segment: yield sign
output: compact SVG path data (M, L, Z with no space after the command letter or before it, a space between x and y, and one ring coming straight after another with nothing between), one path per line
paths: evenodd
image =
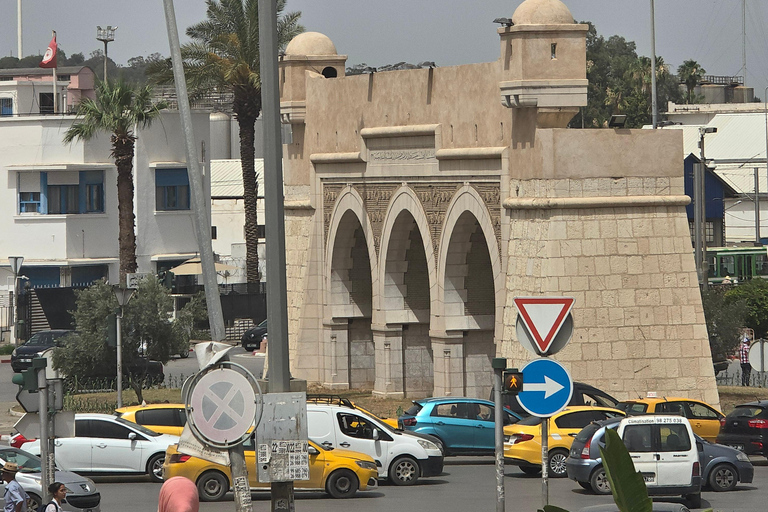
M546 355L555 338L568 317L574 303L574 299L570 297L518 297L513 299L519 312L519 318L523 323L540 353Z

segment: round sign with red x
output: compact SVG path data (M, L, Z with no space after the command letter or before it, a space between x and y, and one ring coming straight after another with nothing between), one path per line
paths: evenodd
M188 420L191 430L201 442L211 444L218 447L227 447L240 444L254 424L256 412L256 395L252 384L246 376L236 370L224 367L216 367L204 374L190 389L186 405Z

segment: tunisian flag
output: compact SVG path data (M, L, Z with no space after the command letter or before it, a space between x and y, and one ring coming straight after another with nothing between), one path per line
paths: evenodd
M56 33L57 32L53 31L53 36L51 42L50 42L41 62L40 61L39 67L44 68L57 68L57 50Z

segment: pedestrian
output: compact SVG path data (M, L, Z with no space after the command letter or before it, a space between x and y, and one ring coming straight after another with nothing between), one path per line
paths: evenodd
M749 362L749 357L750 341L746 334L743 338L741 346L739 348L739 357L741 365L742 373L742 386L749 386L750 382L751 366Z
M158 512L198 512L199 508L199 500L197 487L192 481L185 477L177 476L169 479L164 482L160 490L158 506Z
M61 506L66 496L67 490L65 485L60 482L54 482L48 486L48 491L52 496L53 499L47 504L43 512L61 512L62 510Z
M3 481L6 482L4 496L4 512L26 512L28 496L19 483L14 479L19 469L18 464L11 462L6 462L2 467L1 471Z

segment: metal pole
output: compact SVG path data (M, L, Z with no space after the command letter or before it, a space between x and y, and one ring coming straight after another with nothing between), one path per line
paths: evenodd
M746 42L746 0L742 0L742 67L744 76L743 85L743 103L747 103L746 84L747 86L747 65Z
M49 456L49 439L51 432L49 432L48 413L48 405L47 384L45 367L36 370L37 374L39 402L39 411L38 411L40 426L40 433L41 483L43 491L47 492L48 485L52 483L49 479L49 467L50 463Z
M108 52L107 54L108 41L104 40L104 62L103 66L104 76L104 82L107 82L107 64Z
M693 186L694 198L694 247L695 263L699 286L703 287L703 281L707 281L702 277L702 244L701 229L702 219L700 205L702 201L701 185L703 164L694 164L694 182Z
M122 365L122 345L121 322L123 314L123 307L119 306L116 318L116 341L117 363L117 409L122 407Z
M503 433L504 416L505 416L502 399L502 384L504 368L498 368L494 364L494 374L493 378L494 392L495 414L494 436L495 442L496 472L496 512L505 512L504 460ZM506 359L504 362L503 366L506 366Z
M755 213L755 240L756 244L760 245L760 215L759 192L759 168L755 166L754 171L754 179L755 199L754 203Z
M656 61L655 38L655 0L650 0L651 32L651 76L652 98L652 125L655 130L658 126L658 114L657 95L656 72Z
M21 59L23 58L22 39L22 0L17 0L17 44L18 58Z
M252 512L252 501L248 478L243 445L242 443L230 448L229 447L230 469L233 479L233 486L236 512Z
M544 418L542 418L541 427L541 440L542 438L541 446L542 468L542 509L548 505L548 452L548 424L549 418Z
M203 175L196 152L191 115L176 23L173 0L163 0L168 35L170 46L175 84L187 156L188 173L194 206L194 226L199 247L211 336L213 341L223 340L226 336L214 261L211 239L210 216L210 196L206 194L203 183Z
M10 316L11 318L10 325L12 326L10 330L10 341L12 346L16 346L17 340L17 277L18 277L16 273L14 273L13 278L13 284L11 292L11 312Z
M276 0L258 2L260 67L263 119L264 153L264 183L267 277L267 316L270 327L268 356L269 360L269 392L290 392L290 372L288 342L287 289L286 270L282 151L278 74L278 49ZM271 482L271 511L291 512L295 510L293 482Z

